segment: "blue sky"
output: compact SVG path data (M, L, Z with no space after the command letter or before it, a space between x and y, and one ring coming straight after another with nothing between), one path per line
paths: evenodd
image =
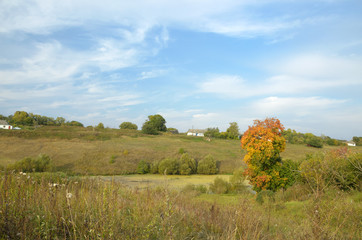
M231 122L237 122L242 133L255 118L278 117L286 128L348 140L355 136L362 136L362 2L358 0L343 1L335 0L277 0L243 1L224 0L172 1L164 0L102 1L2 0L0 6L0 114L9 115L18 110L54 117L61 116L69 120L76 120L88 125L95 125L101 122L110 127L117 127L124 121L131 121L141 127L148 115L159 114L165 117L168 127L174 127L184 132L191 128L219 127L224 132Z

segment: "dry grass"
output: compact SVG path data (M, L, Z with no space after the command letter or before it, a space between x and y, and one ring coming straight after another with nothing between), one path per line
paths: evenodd
M361 213L362 205L360 194L356 196L334 191L321 197L310 196L310 200L304 201L288 201L278 200L272 204L270 222L265 205L257 205L252 195L204 195L195 199L191 195L172 190L166 187L140 190L135 188L128 188L117 182L103 182L93 179L76 179L54 174L32 174L6 173L0 175L0 239L361 239Z
M190 184L197 185L204 185L208 187L217 177L228 181L231 175L191 175L187 176L183 175L163 175L147 174L145 175L130 175L110 176L106 176L94 177L97 179L104 181L112 181L117 182L129 187L142 189L149 188L158 187L167 185L170 189L179 190Z
M54 127L46 127L31 131L0 131L0 165L5 166L27 157L35 157L41 153L49 155L52 159L54 164L59 171L85 175L104 175L127 174L134 173L139 161L144 160L151 162L158 161L168 157L179 157L179 149L182 148L198 161L210 153L216 160L220 162L220 173L231 173L236 169L243 165L242 159L245 153L241 148L239 140L228 140L216 139L209 142L201 138L189 137L181 135L168 135L152 136L144 135L136 131L107 130L98 132L86 128ZM287 144L286 151L282 153L282 157L296 160L300 160L304 159L306 153L313 153L319 151L323 151L334 147L326 147L322 149L311 148L301 145L297 145ZM362 152L362 147L357 147L353 150Z

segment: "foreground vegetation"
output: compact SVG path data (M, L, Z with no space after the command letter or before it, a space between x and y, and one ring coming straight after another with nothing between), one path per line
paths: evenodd
M106 182L93 179L69 177L63 174L52 173L32 174L6 172L0 175L0 238L9 239L171 239L361 239L361 232L362 196L360 192L346 193L330 187L318 195L311 193L306 185L295 185L284 192L279 190L273 198L265 198L262 205L255 201L255 196L247 191L237 194L225 195L202 193L193 187L181 191L172 190L164 183L158 187L141 190L127 187L114 181Z

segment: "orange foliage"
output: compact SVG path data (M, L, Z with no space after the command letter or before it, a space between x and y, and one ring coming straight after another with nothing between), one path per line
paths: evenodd
M279 177L275 178L278 174L273 168L280 159L280 153L285 150L285 140L281 133L284 131L284 127L277 118L267 118L263 121L259 120L254 120L254 125L249 127L247 131L244 134L241 140L241 144L242 148L246 149L247 153L244 160L248 166L248 170L244 173L249 176L249 179L254 186L254 189L259 190L268 189L272 186L278 186L283 184L277 184L270 182L274 179L278 181L282 181Z

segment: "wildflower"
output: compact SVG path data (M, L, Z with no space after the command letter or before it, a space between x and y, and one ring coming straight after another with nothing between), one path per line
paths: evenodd
M68 199L72 198L73 194L72 196L72 193L67 192L66 197Z

